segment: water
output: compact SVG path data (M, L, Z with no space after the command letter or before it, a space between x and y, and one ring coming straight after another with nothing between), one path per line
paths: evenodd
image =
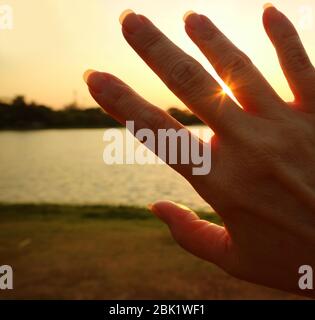
M102 158L105 145L103 139L104 129L73 129L69 130L52 130L17 132L13 131L0 132L0 202L19 203L46 203L69 204L117 204L145 206L159 199L167 199L185 204L193 208L208 208L205 203L182 177L166 165L106 165Z

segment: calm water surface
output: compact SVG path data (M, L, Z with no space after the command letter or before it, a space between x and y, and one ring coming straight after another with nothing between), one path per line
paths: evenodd
M167 199L183 203L194 208L208 208L205 203L182 177L165 165L108 165L103 162L103 152L105 145L103 139L104 129L76 129L72 130L52 130L17 132L12 131L0 132L0 202L20 203L24 202L70 204L124 204L145 206L150 203L159 199Z

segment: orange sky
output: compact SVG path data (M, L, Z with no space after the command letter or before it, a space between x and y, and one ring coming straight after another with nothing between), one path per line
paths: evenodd
M261 22L262 6L267 1L253 0L222 0L218 1L202 0L92 0L5 0L13 9L13 30L0 30L0 65L1 74L0 97L9 98L17 94L24 94L28 100L32 100L59 108L72 102L75 91L79 105L90 106L96 105L90 97L82 80L82 73L87 69L95 69L114 73L125 81L151 102L163 108L175 105L182 106L181 102L174 96L132 50L123 38L118 18L121 12L127 8L146 15L154 22L177 44L200 61L209 71L213 72L206 60L185 34L182 17L186 11L191 10L208 15L240 48L248 54L284 99L289 101L292 97L277 61L274 51L265 33ZM298 28L311 58L315 63L315 4L314 0L281 0L272 2L290 17Z

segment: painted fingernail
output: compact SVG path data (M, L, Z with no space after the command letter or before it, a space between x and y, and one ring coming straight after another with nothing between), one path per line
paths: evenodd
M96 94L99 94L105 91L110 81L110 78L104 73L94 71L91 73L89 73L89 69L86 73L87 75L86 82L91 91Z
M144 24L144 22L141 18L141 17L136 14L131 10L126 10L121 14L120 19L119 19L123 27L123 30L127 31L129 33L133 33L140 29Z
M195 30L200 29L204 27L204 22L200 15L192 11L188 11L184 16L184 21L187 27L193 30Z

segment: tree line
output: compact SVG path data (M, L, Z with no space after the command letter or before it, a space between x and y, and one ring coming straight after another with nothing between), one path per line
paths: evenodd
M92 128L115 127L121 126L118 122L113 119L99 107L95 107L83 109L78 108L75 104L70 105L60 110L55 110L48 106L38 104L34 102L30 103L26 103L24 96L16 96L10 103L0 102L0 130L16 130L39 129L76 128ZM200 120L187 110L181 110L175 107L170 108L167 112L184 125L188 125L201 124Z

